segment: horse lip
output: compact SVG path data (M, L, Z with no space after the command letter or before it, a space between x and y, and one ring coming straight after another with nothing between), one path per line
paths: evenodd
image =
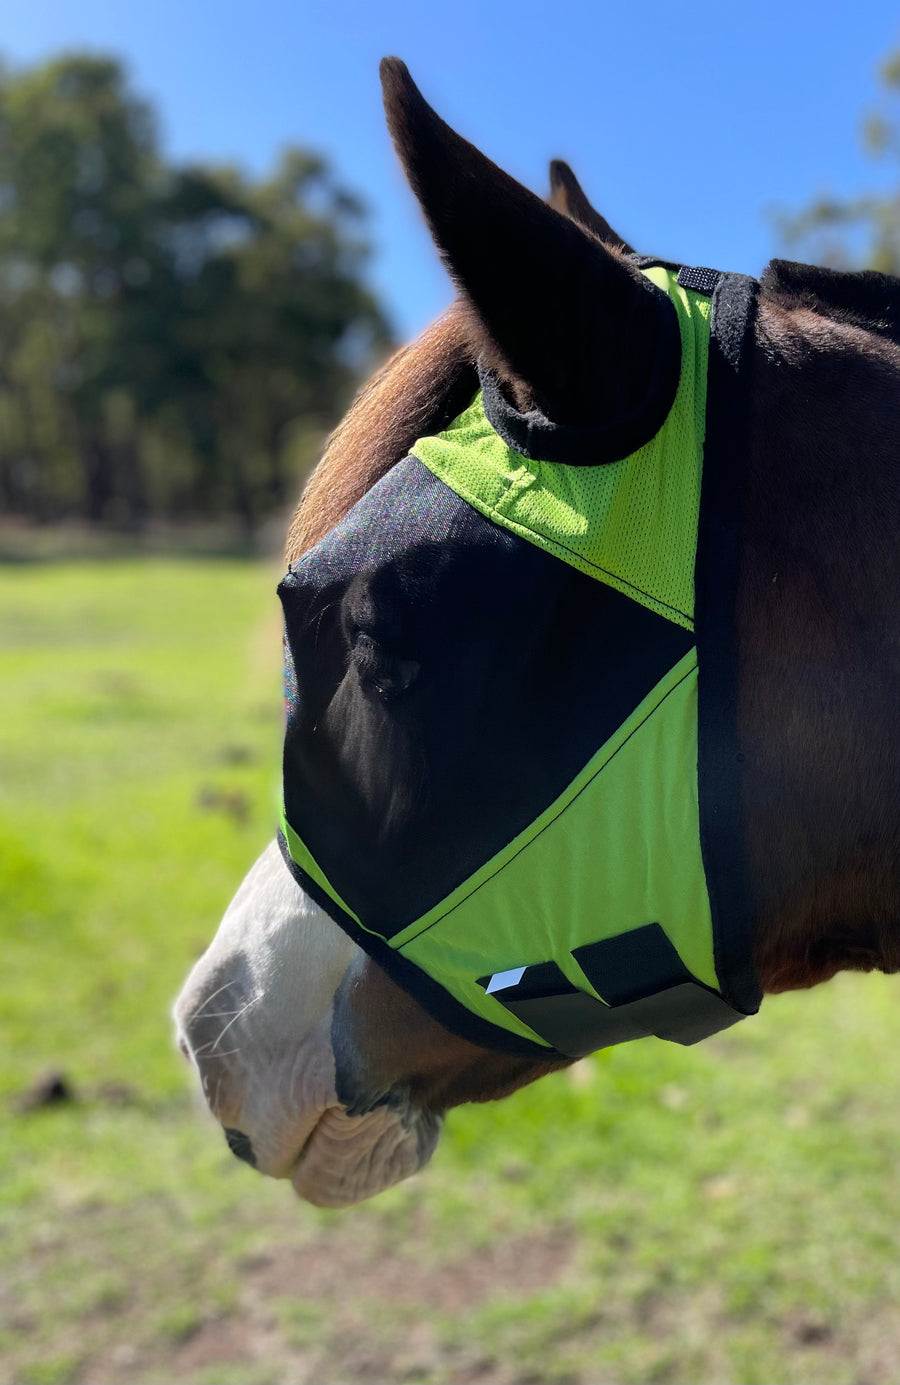
M295 1155L281 1166L281 1171L271 1173L264 1167L258 1171L278 1179L293 1179L296 1172L306 1160L310 1144L325 1115L324 1110L317 1118L307 1134Z
M291 1166L291 1172L288 1176L292 1176L294 1172L306 1159L310 1143L321 1121L321 1115L316 1121L303 1142Z

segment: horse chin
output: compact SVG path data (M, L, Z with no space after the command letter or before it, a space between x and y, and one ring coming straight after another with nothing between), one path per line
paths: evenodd
M440 1135L441 1119L423 1112L408 1120L389 1107L381 1107L362 1116L350 1116L340 1107L331 1107L323 1114L306 1143L291 1175L291 1182L298 1196L309 1203L326 1208L342 1208L370 1198L417 1172L431 1157Z

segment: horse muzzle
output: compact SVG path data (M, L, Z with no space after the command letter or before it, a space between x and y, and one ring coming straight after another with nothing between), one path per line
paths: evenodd
M274 842L254 865L228 910L213 943L191 972L175 1005L176 1041L198 1074L207 1107L223 1127L230 1151L264 1175L290 1179L299 1196L318 1205L336 1207L363 1200L417 1171L429 1158L439 1136L440 1120L405 1103L386 1103L364 1113L350 1115L337 1094L332 1031L335 992L357 953L355 946L294 882Z

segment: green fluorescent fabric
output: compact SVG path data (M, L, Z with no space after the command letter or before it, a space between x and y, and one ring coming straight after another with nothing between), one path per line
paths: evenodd
M483 514L687 629L693 629L694 571L705 421L710 302L707 296L681 288L670 270L656 267L643 272L666 292L678 312L682 349L681 379L672 411L656 436L628 459L598 467L565 466L528 460L505 445L486 420L480 394L443 434L418 440L411 451L430 470Z

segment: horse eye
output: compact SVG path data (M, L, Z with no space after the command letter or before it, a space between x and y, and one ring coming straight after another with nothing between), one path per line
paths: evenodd
M364 691L379 697L384 701L388 701L406 692L420 671L420 664L415 660L400 657L388 651L370 636L359 632L354 643L352 657L360 684Z

